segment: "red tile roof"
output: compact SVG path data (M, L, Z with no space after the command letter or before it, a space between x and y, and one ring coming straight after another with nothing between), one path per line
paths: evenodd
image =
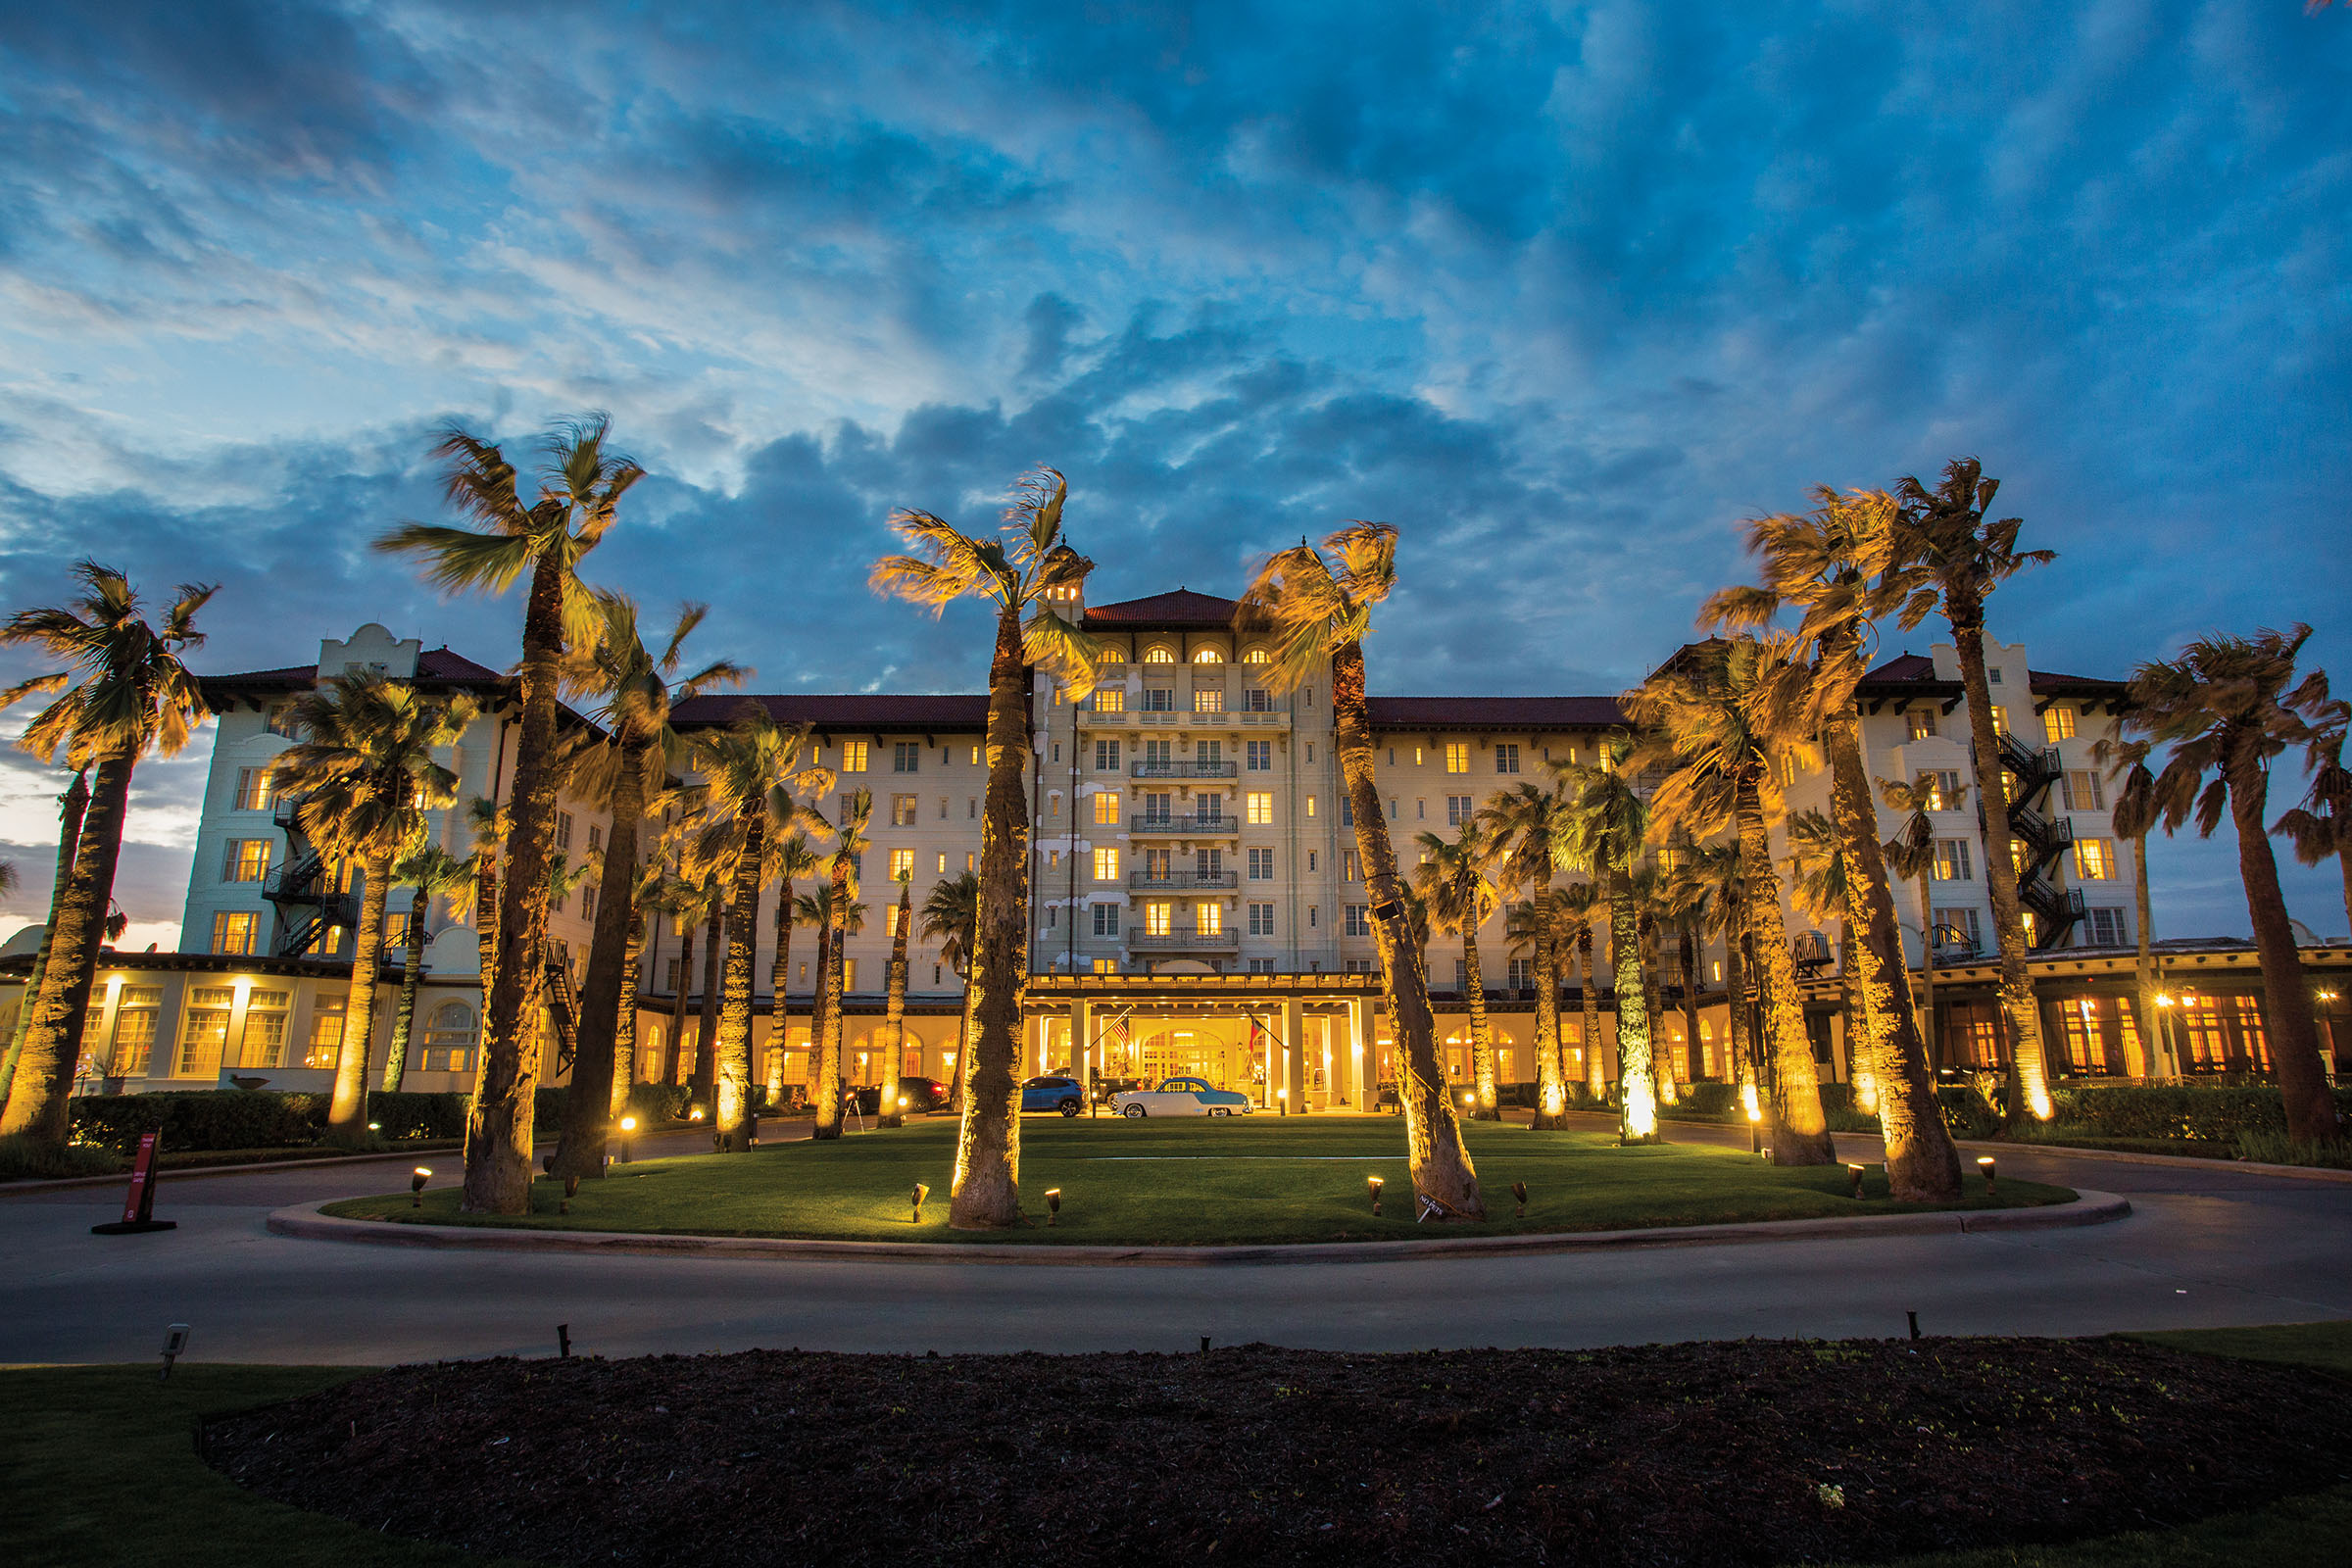
M1862 679L1869 682L1917 681L1937 679L1932 658L1907 652L1867 672Z
M1084 619L1087 626L1153 626L1202 628L1230 626L1237 607L1237 601L1181 589L1175 591L1112 604L1087 607Z
M443 647L419 653L417 674L419 680L455 685L499 685L511 678ZM314 664L200 677L206 686L229 690L256 688L309 689L317 684L318 666Z
M780 724L808 723L820 730L883 730L972 733L985 732L988 703L987 694L722 694L704 695L676 705L672 722L684 726L708 726L732 722L749 703L759 706Z
M2029 669L2029 687L2033 692L2050 694L2121 694L2126 690L2127 682L2097 677L2086 677Z
M1527 729L1606 728L1626 722L1616 699L1607 697L1570 696L1562 697L1372 697L1366 700L1371 726L1380 729L1457 729L1505 728Z

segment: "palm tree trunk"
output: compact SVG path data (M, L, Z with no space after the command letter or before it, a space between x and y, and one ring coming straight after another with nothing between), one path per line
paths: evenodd
M4 1057L0 1057L0 1108L4 1108L13 1088L18 1064L47 970L62 902L72 882L89 793L87 770L77 770L72 785L60 800L61 833L48 918L24 989L21 1004Z
M1629 873L1613 866L1607 873L1618 1047L1621 1141L1656 1141L1657 1137L1657 1102L1646 998L1640 954L1639 919Z
M673 999L670 1047L663 1079L667 1087L678 1087L682 1081L681 1067L686 1058L686 1021L694 944L694 929L691 922L681 919L681 941Z
M959 1115L962 1111L970 1041L972 1037L976 998L967 969L958 975L963 984L962 1004L959 1012L956 1063L951 1076L949 1100L949 1108Z
M701 1107L707 1116L713 1114L712 1099L715 1073L715 1038L720 1000L720 965L726 919L724 899L713 889L713 902L706 924L701 998L689 1104Z
M850 933L850 906L853 901L850 857L836 853L833 869L833 925L823 979L825 998L824 1027L827 1055L835 1088L832 1117L832 1137L841 1138L851 1094L850 1067L846 1054L846 950Z
M0 1120L0 1137L23 1135L39 1147L63 1150L70 1132L70 1095L112 895L136 750L127 745L106 756L98 764L74 856L73 872L54 901L50 954Z
M624 1113L637 1076L636 1017L648 926L643 908L632 906L615 1008L612 1081L608 1103L608 1124Z
M2146 838L2144 832L2132 839L2136 916L2134 1031L2139 1041L2143 1072L2148 1078L2169 1082L2175 1078L2160 1024L2159 984L2152 953L2153 932L2152 898L2149 888Z
M1858 982L1859 964L1851 913L1841 918L1839 947L1842 1012L1854 1107L1865 1114L1876 1115L1879 1109L1881 1038L1879 1029L1866 1012L1866 989Z
M774 923L773 958L771 964L771 1039L767 1059L766 1086L771 1110L782 1105L785 1092L784 1073L789 1037L788 983L794 890L790 877L779 878L778 902Z
M572 1073L564 1102L556 1176L601 1179L606 1173L611 1123L616 1104L625 1099L628 1071L619 1064L620 1001L630 966L628 952L636 915L633 898L637 877L639 824L644 814L644 777L647 758L657 738L624 734L620 749L585 978L581 988Z
M1833 808L1838 826L1850 912L1857 918L1858 985L1863 988L1864 1025L1881 1031L1877 1054L1881 1122L1890 1193L1898 1200L1946 1202L1960 1194L1959 1156L1945 1125L1908 992L1907 971L1892 896L1878 832L1877 809L1863 763L1856 711L1849 703L1826 727L1833 777Z
M1593 937L1588 923L1579 929L1577 940L1580 967L1580 995L1587 1090L1589 1098L1597 1104L1606 1102L1609 1082L1600 1043L1599 1003L1593 955Z
M1739 792L1738 818L1746 901L1744 922L1753 942L1763 1053L1771 1067L1774 1110L1770 1146L1773 1164L1792 1166L1834 1163L1835 1148L1822 1107L1817 1069L1804 1026L1783 908L1780 879L1774 867L1761 799L1754 781L1742 781Z
M1684 1066L1693 1082L1704 1072L1704 1062L1700 1043L1700 1019L1697 973L1699 961L1697 936L1691 919L1687 916L1679 922L1679 958L1682 971L1682 1007L1686 1029L1684 1047L1687 1056Z
M367 1073L374 1017L374 999L380 960L392 855L385 851L369 852L363 865L364 886L351 974L348 982L340 1047L324 1141L348 1148L365 1148L371 1142L367 1124Z
M753 969L756 947L764 822L757 815L746 815L733 877L733 906L728 917L723 995L715 1041L716 1099L714 1115L718 1152L748 1152L751 1147L751 1048L753 998Z
M1331 667L1334 743L1351 808L1387 1002L1397 1050L1409 1169L1417 1197L1442 1219L1486 1219L1486 1210L1474 1167L1466 1150L1439 1054L1425 969L1409 931L1409 919L1374 778L1361 645L1348 641L1333 652ZM1557 979L1556 972L1542 980L1556 1004ZM1556 1021L1553 1040L1553 1080L1557 1083Z
M431 899L421 886L413 892L404 952L404 967L393 1031L382 1077L382 1089L387 1092L399 1093L405 1080L425 943L424 931Z
M1019 1155L1018 1084L1024 975L1028 951L1028 808L1022 780L1028 766L1028 678L1016 607L1001 608L992 661L986 741L989 767L979 869L979 896L966 1006L976 1026L956 1161L950 1224L962 1229L1005 1228L1017 1222Z
M559 780L555 754L560 662L564 649L561 613L565 565L553 547L536 562L526 604L517 682L520 719L510 806L511 826L501 880L493 974L488 975L481 1066L469 1119L462 1208L468 1213L525 1214L529 1211L535 1093L541 1066L550 864Z
M812 991L809 1018L809 1085L813 1119L812 1138L821 1142L841 1138L844 1118L841 1066L838 1046L829 1033L827 1022L831 1010L827 983L837 939L833 920L830 916L819 926L816 978Z
M1484 995L1483 974L1475 925L1464 930L1464 965L1471 1031L1478 1115L1484 1119L1500 1120L1495 1054Z
M1567 1095L1562 1069L1563 1055L1559 1023L1561 978L1555 935L1548 929L1543 886L1536 888L1532 906L1538 918L1533 955L1537 985L1535 1049L1539 1096L1532 1130L1563 1128Z
M1727 1048L1731 1054L1743 1113L1752 1124L1761 1120L1762 1095L1756 1066L1757 1011L1751 992L1751 976L1743 956L1746 940L1743 912L1727 898L1723 933L1726 956Z
M483 1013L485 1017L495 974L500 885L497 858L492 848L485 846L477 851L473 906L477 937L477 967Z
M2265 824L2268 777L2251 745L2240 743L2223 762L2230 808L2238 839L2239 861L2264 987L2263 1008L2269 1028L2274 1069L2280 1089L2290 1141L2302 1144L2332 1142L2342 1133L2320 1051L2312 1004Z
M1935 929L1932 906L1932 886L1930 873L1925 872L1916 880L1923 946L1923 963L1921 973L1920 1026L1931 1073L1937 1071L1943 1066L1943 1054L1935 1007Z
M900 1127L904 1120L898 1109L897 1082L904 1054L906 998L907 987L907 946L911 922L910 878L901 884L902 892L897 909L887 985L883 1070L878 1074L881 1091L878 1125L885 1127Z

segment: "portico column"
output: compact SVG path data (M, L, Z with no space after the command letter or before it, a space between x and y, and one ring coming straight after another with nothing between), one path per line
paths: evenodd
M1350 999L1346 1003L1347 1038L1343 1048L1350 1059L1350 1074L1362 1090L1360 1097L1366 1108L1371 1108L1374 1096L1373 1088L1378 1078L1377 1049L1369 1027L1368 1004L1363 999Z
M1083 999L1074 999L1072 1004L1072 1057L1073 1075L1078 1078L1082 1088L1082 1096L1091 1108L1096 1065L1093 1060L1094 1040L1091 1016L1091 1004Z
M1291 1109L1302 1112L1309 1108L1309 1099L1312 1077L1307 1060L1299 1003L1295 998L1284 1001L1280 1012L1280 1032L1289 1065L1287 1075L1292 1088Z

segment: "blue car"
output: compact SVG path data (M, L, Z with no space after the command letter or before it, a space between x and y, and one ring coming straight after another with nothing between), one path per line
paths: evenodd
M1083 1109L1083 1090L1077 1079L1061 1076L1039 1076L1025 1081L1021 1087L1021 1111L1026 1112L1057 1112L1066 1117L1075 1117Z

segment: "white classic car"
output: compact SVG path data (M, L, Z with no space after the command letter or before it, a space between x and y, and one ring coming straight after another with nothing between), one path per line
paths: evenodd
M1162 1081L1156 1089L1126 1091L1112 1096L1111 1105L1118 1114L1139 1120L1148 1116L1206 1116L1250 1114L1254 1108L1245 1095L1215 1088L1202 1079L1180 1076Z

